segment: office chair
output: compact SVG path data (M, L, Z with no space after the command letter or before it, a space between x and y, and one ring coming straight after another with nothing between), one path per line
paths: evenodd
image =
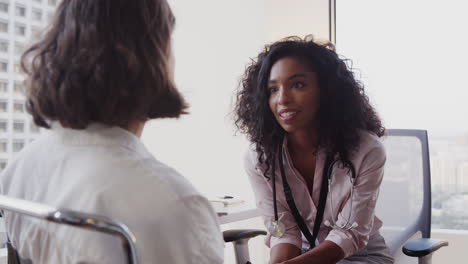
M421 130L388 129L382 141L386 148L387 156L383 181L380 189L380 193L376 208L376 215L384 222L381 232L385 239L391 254L395 257L396 263L416 262L408 257L418 257L418 264L430 264L433 253L440 248L449 245L447 241L438 240L430 238L431 228L431 187L429 153L427 131Z
M138 259L135 241L136 241L135 237L127 227L123 224L103 216L88 214L65 209L60 209L38 203L0 195L0 209L3 211L7 211L18 214L39 219L50 222L72 226L84 229L96 231L113 235L120 237L127 256L127 262L130 264L138 264ZM8 248L8 264L24 264L33 263L31 260L23 259L17 253L11 244L7 244Z

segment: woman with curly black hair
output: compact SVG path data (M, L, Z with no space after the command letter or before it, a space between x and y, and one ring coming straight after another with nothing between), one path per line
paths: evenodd
M384 148L379 139L384 133L384 127L365 93L362 85L354 77L352 72L346 64L336 53L331 43L320 44L309 37L303 39L291 37L267 46L247 68L237 95L235 122L239 130L247 135L252 144L245 157L245 166L256 197L257 204L269 232L265 242L271 249L271 263L394 263L384 240L378 231L383 224L374 214L379 189L382 179L386 157Z

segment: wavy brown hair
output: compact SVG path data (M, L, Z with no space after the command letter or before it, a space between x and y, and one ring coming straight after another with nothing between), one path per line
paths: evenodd
M114 126L127 126L130 121L169 117L178 117L185 112L186 104L173 83L170 68L170 41L175 19L166 0L63 0L58 7L52 23L42 39L33 45L23 54L21 64L28 77L26 90L27 98L26 107L38 126L50 128L49 121L58 121L65 127L80 129L86 128L89 123L96 122Z
M264 174L267 178L267 173L274 161L275 154L286 133L283 128L279 125L269 107L267 85L271 68L275 62L284 57L295 57L317 73L320 90L320 108L318 112L319 132L318 147L324 149L327 155L332 156L337 155L343 161L348 161L351 157L353 151L357 150L360 140L360 130L368 131L378 136L382 136L385 130L380 119L365 93L362 84L356 80L351 69L347 65L345 60L339 57L331 43L321 43L314 41L310 35L303 39L296 37L289 37L267 46L251 63L246 69L236 96L235 113L235 124L240 132L245 133L250 141L255 144L259 163L266 163Z

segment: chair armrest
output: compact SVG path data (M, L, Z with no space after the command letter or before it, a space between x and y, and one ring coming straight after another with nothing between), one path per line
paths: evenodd
M249 239L255 237L259 235L265 235L268 233L267 232L263 230L253 229L234 229L232 230L228 230L223 232L224 241L227 242L231 242L243 239Z
M414 239L409 241L404 245L402 250L405 255L413 257L423 257L432 253L444 246L448 246L448 242L443 240L434 239L426 238L421 238L419 239Z

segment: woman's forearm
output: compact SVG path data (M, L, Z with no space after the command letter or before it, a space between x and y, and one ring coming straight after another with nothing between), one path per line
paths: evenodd
M272 264L283 263L283 262L294 258L300 255L301 253L301 249L292 244L286 243L282 243L273 247L270 252L270 263Z

